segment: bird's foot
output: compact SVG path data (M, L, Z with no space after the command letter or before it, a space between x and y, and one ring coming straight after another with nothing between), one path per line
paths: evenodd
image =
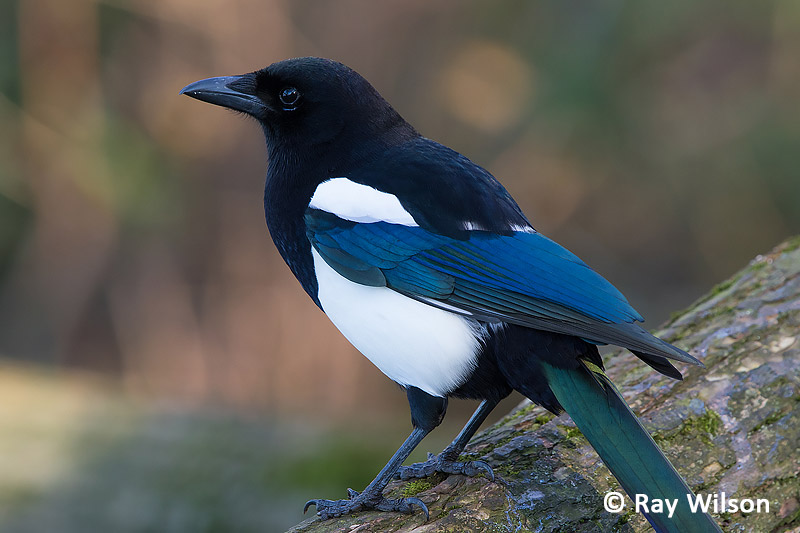
M319 516L324 520L345 515L368 510L377 510L391 512L399 512L409 514L413 513L415 506L420 508L424 513L427 521L429 517L428 507L419 499L414 497L395 499L387 499L380 493L376 496L367 495L367 491L360 493L352 489L348 489L349 499L345 500L334 500L314 499L307 502L304 508L304 514L311 505L315 505Z
M472 477L484 472L489 480L495 481L495 476L491 467L483 461L471 461L461 462L452 460L444 452L437 456L429 453L427 461L406 466L401 466L394 477L398 479L404 480L427 477L435 473L454 474L458 474Z

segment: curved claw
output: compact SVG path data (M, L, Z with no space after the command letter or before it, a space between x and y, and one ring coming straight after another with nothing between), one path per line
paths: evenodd
M317 501L319 500L313 499L308 501L307 501L305 505L303 510L303 514L305 514L310 506L312 505L317 506Z
M495 482L495 477L494 473L492 469L486 462L479 460L475 461L472 461L472 465L485 471L487 475L491 482Z
M426 505L423 501L418 498L414 497L405 498L406 503L410 505L416 505L424 512L425 516L426 523L429 519L429 511Z

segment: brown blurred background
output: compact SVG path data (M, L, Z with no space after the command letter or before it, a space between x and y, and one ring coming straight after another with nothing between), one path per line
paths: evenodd
M266 159L262 137L252 120L177 95L182 86L201 78L247 72L289 56L318 55L340 60L363 74L423 134L459 150L495 174L508 187L538 229L571 249L620 288L652 327L800 227L800 4L793 1L556 2L302 1L206 0L0 0L0 356L11 385L36 375L31 399L5 390L7 415L17 425L73 397L72 379L80 391L103 389L101 398L80 396L92 409L74 411L75 420L95 424L88 440L97 440L97 420L144 416L155 435L165 410L191 428L245 418L242 449L254 450L268 440L331 443L331 427L361 428L347 433L349 443L372 439L376 428L390 427L390 437L360 479L368 479L408 430L405 396L346 343L307 298L273 249L263 221L262 190ZM10 498L0 485L0 522L31 532L70 506L44 493L54 482L46 475ZM249 525L230 521L236 507L222 506L219 530L271 530L299 520L300 500L286 517L266 510ZM77 531L98 523L119 531L144 531L135 521L95 522L98 513L70 518ZM161 518L155 530L202 531L195 521L169 529ZM22 462L35 438L16 436ZM342 497L345 488L334 483L327 493L307 496ZM444 443L463 421L459 414L440 438ZM124 516L147 507L123 499ZM98 417L97 403L124 406ZM90 501L109 491L82 492Z

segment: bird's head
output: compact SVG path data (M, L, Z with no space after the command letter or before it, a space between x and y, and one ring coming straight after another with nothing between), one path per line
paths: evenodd
M343 64L327 59L309 57L285 60L248 74L204 79L186 86L180 93L196 99L232 109L253 117L260 123L265 133L270 152L289 151L296 157L308 151L319 157L319 150L336 147L339 142L365 146L389 144L417 134L362 76Z

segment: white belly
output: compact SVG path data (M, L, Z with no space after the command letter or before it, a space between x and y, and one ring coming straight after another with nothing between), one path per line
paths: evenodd
M332 322L355 347L392 380L404 386L414 386L434 396L444 396L463 383L477 363L477 356L484 330L468 319L414 300L385 287L370 287L351 282L337 273L312 249L318 287L318 297L323 309Z

